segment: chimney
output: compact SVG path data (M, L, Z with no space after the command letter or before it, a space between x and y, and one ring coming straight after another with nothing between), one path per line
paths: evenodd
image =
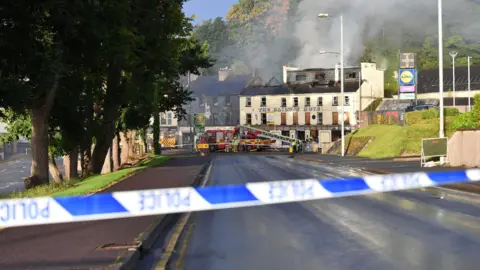
M335 82L339 82L340 80L340 68L341 68L340 64L335 64Z
M221 81L225 81L229 76L233 74L233 70L227 67L223 68L220 68L218 74L218 80Z

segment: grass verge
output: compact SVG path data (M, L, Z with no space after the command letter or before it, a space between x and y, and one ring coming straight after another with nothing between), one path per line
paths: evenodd
M126 168L118 171L106 174L93 176L80 180L76 179L58 184L52 184L41 186L22 192L14 192L0 196L2 198L25 198L47 196L63 196L84 195L94 193L102 190L110 186L123 180L137 172L138 172L147 168L157 167L163 165L170 158L166 156L150 156L135 166L130 168Z

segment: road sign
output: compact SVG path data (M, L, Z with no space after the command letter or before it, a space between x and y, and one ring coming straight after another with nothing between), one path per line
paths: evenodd
M434 157L443 157L447 155L447 150L448 138L428 138L422 140L421 162L421 166L423 166L427 161L427 159Z
M415 69L400 69L399 72L399 85L401 86L410 85L414 85L415 83Z
M416 57L415 53L401 53L400 56L400 66L398 66L402 69L411 69L415 68L415 55Z
M200 149L208 149L209 147L209 145L207 144L199 144L196 146Z

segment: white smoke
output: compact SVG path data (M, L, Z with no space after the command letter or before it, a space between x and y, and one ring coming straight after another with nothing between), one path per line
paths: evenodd
M437 20L437 0L421 0L415 1L393 0L302 0L299 5L294 35L302 45L295 63L303 68L314 67L331 67L339 61L338 55L318 54L318 50L330 51L340 53L340 21L338 15L342 14L344 18L344 49L346 62L354 63L364 50L365 41L373 37L386 32L390 36L397 36L400 42L402 38L412 35L430 35L435 34L438 27ZM443 0L444 29L451 29L465 38L478 41L480 36L480 25L478 21L480 17L480 6L477 0ZM328 13L334 17L327 19L317 18L318 13Z

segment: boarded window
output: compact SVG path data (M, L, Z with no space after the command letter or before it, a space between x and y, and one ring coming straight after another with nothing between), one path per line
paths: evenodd
M332 115L332 124L334 125L338 125L338 112L333 112Z
M310 112L305 112L305 125L310 125L310 121L311 117Z
M283 112L281 114L281 125L286 125L286 121L287 123L286 118L286 114L287 113Z
M293 125L298 125L298 113L297 112L293 112Z

